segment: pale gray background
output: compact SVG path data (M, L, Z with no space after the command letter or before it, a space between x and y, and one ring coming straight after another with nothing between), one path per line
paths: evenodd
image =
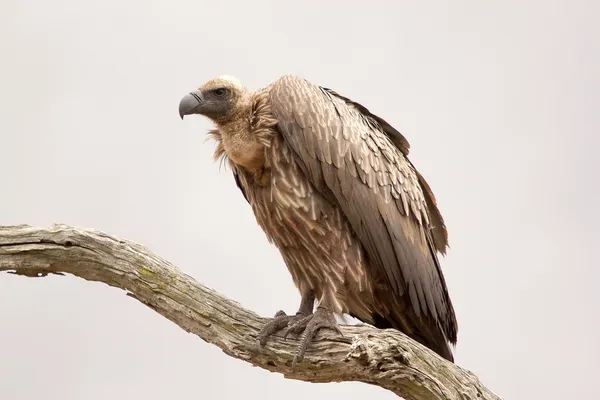
M181 121L176 111L180 97L209 78L225 73L237 76L254 90L287 73L296 73L363 103L405 133L412 146L412 159L433 186L450 230L451 250L443 265L460 324L456 362L476 373L488 387L509 399L598 399L599 273L594 251L600 244L598 132L600 52L597 1L472 1L434 2L384 1L246 1L16 1L2 0L0 12L0 224L48 225L58 222L93 228L143 243L199 280L261 314L271 315L280 308L295 311L299 298L277 250L269 245L227 170L222 172L212 161L213 143L203 143L210 124L200 117ZM3 274L0 278L0 399L217 399L394 398L382 389L355 383L317 385L292 381L232 359L115 289L69 277L53 277L37 280Z

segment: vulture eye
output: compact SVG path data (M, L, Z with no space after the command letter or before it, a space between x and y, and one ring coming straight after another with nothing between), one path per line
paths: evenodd
M226 93L226 89L222 88L217 88L219 89L215 89L214 92L216 96L221 97L225 95Z

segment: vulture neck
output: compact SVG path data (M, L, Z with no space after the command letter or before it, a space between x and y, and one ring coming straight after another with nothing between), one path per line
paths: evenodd
M241 167L251 173L255 177L255 182L262 185L266 184L265 179L265 148L269 142L264 136L265 131L270 131L269 127L265 126L265 122L269 120L262 113L270 111L261 107L257 113L257 104L254 104L260 99L255 99L246 105L240 108L238 111L225 121L220 121L216 123L221 137L221 142L222 148L228 159L237 166Z

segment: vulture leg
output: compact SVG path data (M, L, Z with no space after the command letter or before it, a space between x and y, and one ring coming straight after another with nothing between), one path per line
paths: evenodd
M261 347L266 344L268 337L284 329L284 340L290 332L301 336L300 342L293 360L292 367L294 370L297 363L302 361L308 347L316 334L320 329L327 328L334 330L342 335L331 308L321 304L313 314L314 300L315 300L314 293L311 291L302 296L301 304L298 311L295 315L291 316L286 315L284 311L278 311L273 319L265 325L259 334L257 340Z
M302 295L301 303L299 309L296 314L292 316L288 316L285 312L281 310L277 312L272 320L266 324L260 332L257 339L260 345L263 346L266 344L268 337L289 326L295 325L296 323L313 314L313 310L315 297L313 291L309 291Z
M303 318L290 325L286 330L284 334L284 339L291 332L297 334L301 334L301 341L296 351L291 368L294 370L297 363L303 361L306 350L319 330L325 328L335 330L338 334L343 335L331 309L321 304L314 313Z

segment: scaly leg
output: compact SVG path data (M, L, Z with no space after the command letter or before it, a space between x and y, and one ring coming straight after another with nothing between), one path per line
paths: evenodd
M285 312L281 310L277 312L272 320L265 325L258 335L258 341L262 347L266 344L268 337L287 327L288 326L293 325L304 318L313 314L314 302L314 293L310 291L302 295L301 303L296 315L288 316Z
M258 337L259 342L261 346L265 345L268 337L282 329L288 327L284 332L284 339L289 333L300 334L300 343L295 353L291 369L295 369L297 363L302 361L307 349L317 332L321 329L326 328L334 330L342 336L342 333L331 309L321 304L313 314L312 310L314 302L314 295L311 293L302 297L302 301L299 311L293 316L288 316L282 311L278 312L273 320L268 323L261 331Z

